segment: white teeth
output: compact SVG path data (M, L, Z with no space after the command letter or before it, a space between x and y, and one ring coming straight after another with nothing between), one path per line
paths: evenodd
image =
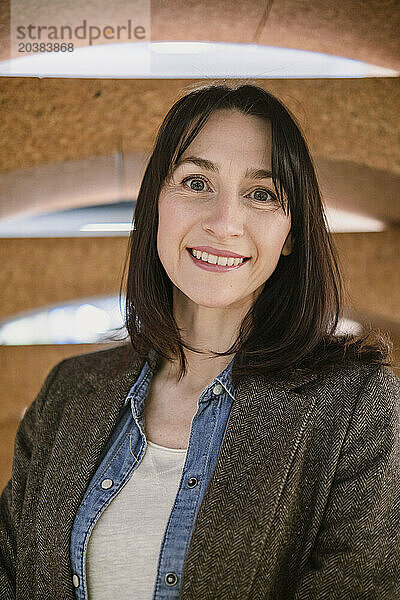
M217 264L223 266L236 266L243 262L243 258L223 257L204 252L198 251L200 250L191 249L191 252L194 257L210 264Z

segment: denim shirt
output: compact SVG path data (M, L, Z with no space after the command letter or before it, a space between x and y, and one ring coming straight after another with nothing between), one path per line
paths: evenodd
M178 599L185 559L198 511L215 467L228 422L234 395L234 386L231 378L233 360L201 393L197 403L197 410L192 420L188 448L179 486L166 528L160 550L157 573L152 600ZM143 413L150 382L154 372L151 366L155 353L151 350L139 376L127 395L121 417L102 454L103 458L86 491L76 515L71 535L70 555L75 595L78 600L88 599L85 562L86 552L90 534L100 515L131 477L143 458L147 446Z

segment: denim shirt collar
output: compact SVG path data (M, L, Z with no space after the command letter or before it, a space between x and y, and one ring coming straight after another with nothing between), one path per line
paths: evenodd
M222 385L233 401L235 400L235 387L232 380L232 372L234 357L233 357L230 362L227 366L215 379ZM209 385L215 385L213 383Z
M131 402L132 413L134 417L140 418L143 414L144 406L151 380L157 364L157 356L155 350L151 349L140 373L134 384L132 386L125 400L125 407L128 402ZM218 383L223 387L226 393L230 396L232 400L235 400L235 387L232 380L232 371L234 356L225 369L207 386L202 391L199 398L199 403L207 401L210 398L218 398L211 393L211 389Z

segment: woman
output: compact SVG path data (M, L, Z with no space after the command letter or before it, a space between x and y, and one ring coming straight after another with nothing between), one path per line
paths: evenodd
M62 361L53 369L21 423L16 438L12 477L1 497L1 598L86 598L283 599L395 599L400 593L399 379L390 371L386 341L335 335L342 304L342 288L337 262L326 226L314 169L303 137L293 117L277 99L258 86L226 84L196 88L176 102L163 121L137 199L127 281L126 325L131 339L127 345Z

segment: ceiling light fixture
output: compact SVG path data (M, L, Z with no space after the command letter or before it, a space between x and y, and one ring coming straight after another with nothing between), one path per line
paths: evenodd
M245 44L213 42L161 41L159 42L135 42L99 44L85 47L78 47L72 52L44 52L0 62L0 76L131 78L259 78L265 79L278 78L382 77L399 76L397 71L359 61L326 54L290 48L272 47L254 44Z

